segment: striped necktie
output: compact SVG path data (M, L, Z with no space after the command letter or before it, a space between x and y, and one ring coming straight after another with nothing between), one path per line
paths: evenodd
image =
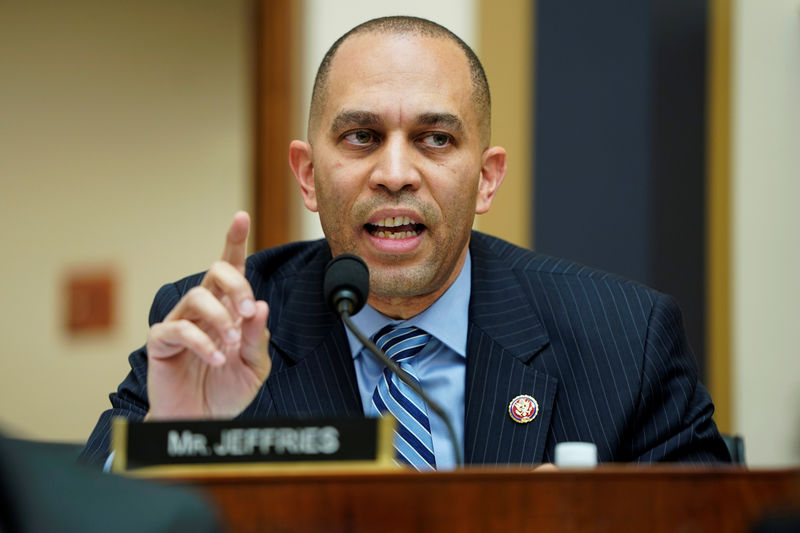
M436 466L429 420L426 406L418 394L401 381L388 368L384 369L372 398L373 407L382 415L389 412L397 419L394 441L397 462L410 465L418 470L435 470ZM431 335L416 327L400 327L388 325L373 336L374 343L414 379L418 385L420 380L409 361L430 341Z

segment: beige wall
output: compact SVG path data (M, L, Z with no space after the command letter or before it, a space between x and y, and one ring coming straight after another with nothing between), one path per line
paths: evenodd
M528 248L533 247L532 214L533 121L532 108L534 84L533 69L533 21L535 2L528 0L487 0L480 2L480 37L481 45L478 51L491 87L492 105L492 144L503 146L507 151L507 174L489 212L477 218L477 229L500 237L520 246Z
M107 395L127 373L126 355L147 338L147 313L154 293L163 282L203 269L219 254L226 227L235 209L248 207L250 105L248 22L244 1L146 0L119 3L102 0L39 2L4 0L0 5L0 212L2 261L0 323L0 428L15 434L48 439L84 440L108 402ZM118 321L111 334L72 338L62 328L61 282L67 269L99 266L113 267L119 278Z
M732 149L731 174L732 196L732 346L732 400L734 429L745 436L748 460L755 465L800 465L800 299L800 208L800 26L800 3L796 0L738 0L734 5L732 34Z

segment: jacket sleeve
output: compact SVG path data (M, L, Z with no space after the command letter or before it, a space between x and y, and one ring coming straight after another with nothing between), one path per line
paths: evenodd
M678 462L708 463L721 461L730 462L730 456L712 418L714 408L708 391L698 380L698 372L695 359L687 340L678 306L672 298L659 294L654 303L648 322L638 403L631 446L632 455L635 462L673 461Z

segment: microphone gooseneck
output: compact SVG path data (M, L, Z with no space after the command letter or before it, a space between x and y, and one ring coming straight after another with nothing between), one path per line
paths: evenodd
M357 314L366 302L369 292L369 272L366 264L360 257L350 254L342 254L332 259L325 268L323 284L323 294L326 302L331 310L342 318L343 322L368 350L375 357L418 395L444 423L449 434L457 467L463 466L462 456L452 424L444 410L424 392L417 382L376 346L374 342L363 334L351 320L351 316Z

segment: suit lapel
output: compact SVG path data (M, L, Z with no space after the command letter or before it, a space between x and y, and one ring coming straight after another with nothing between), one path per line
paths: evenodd
M273 402L278 417L359 416L363 414L350 348L341 320L328 309L322 297L322 283L324 267L331 256L327 246L292 280L286 291L284 303L274 321L270 320L271 340L271 350L273 354L273 370L266 384Z
M525 291L513 271L490 251L479 234L473 234L471 248L472 266L472 283L467 351L465 426L465 461L469 464L519 463L524 464L538 463L542 460L554 404L557 379L533 368L529 363L550 341L538 316L525 297ZM529 395L536 399L539 409L537 416L530 422L522 424L516 422L509 416L509 402L518 395Z

